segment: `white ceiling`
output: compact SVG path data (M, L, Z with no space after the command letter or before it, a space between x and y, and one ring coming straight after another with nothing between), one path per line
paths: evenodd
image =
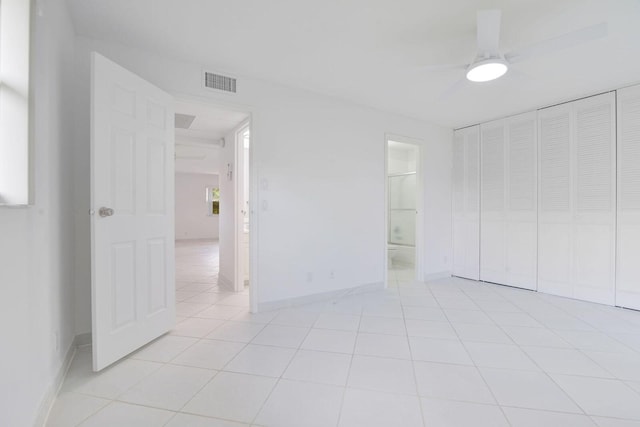
M214 174L219 175L220 171L220 147L210 147L190 145L183 145L178 141L176 145L175 152L176 157L175 164L175 172L195 173Z
M611 89L640 80L640 0L335 0L313 1L291 0L69 0L77 31L81 35L125 44L175 58L202 63L244 76L259 78L335 96L361 104L453 127L468 125ZM502 8L502 50L507 51L604 21L609 24L609 37L591 43L516 64L504 78L491 83L474 84L463 81L453 93L448 89L463 77L465 71L427 72L420 65L469 62L475 54L475 21L477 9Z
M175 112L182 114L196 116L189 129L176 129L176 135L186 137L208 140L212 142L216 142L230 132L248 117L247 113L220 108L204 103L196 103L177 101L175 103Z
M191 102L186 102L178 100L175 104L175 112L181 114L192 115L196 117L189 129L176 129L176 161L175 166L176 172L219 174L220 166L220 140L249 117L247 113L229 110L203 103Z

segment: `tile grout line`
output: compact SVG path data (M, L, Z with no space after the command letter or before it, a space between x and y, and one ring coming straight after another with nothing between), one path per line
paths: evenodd
M291 358L282 372L279 377L276 377L276 381L272 387L268 394L262 403L249 424L254 425L258 417L269 400L275 390L282 379L282 377L288 368L303 344L311 332L313 328L311 325L308 330L304 337L296 348L296 351ZM273 324L273 320L275 320L275 316L269 324L269 325ZM284 325L280 325L275 324L273 325L282 326Z
M422 397L420 393L416 371L416 365L411 344L409 337L409 333L407 325L407 320L405 316L405 307L400 300L400 304L403 315L403 320L405 328L405 333L410 357L413 376L417 399L421 417L423 425L427 427L427 419L425 416L425 411L423 407ZM431 297L436 298L428 287L426 290Z
M362 321L362 315L363 309L359 309L360 313L358 321L358 325L356 329L356 336L354 341L353 350L350 356L349 366L347 370L347 376L345 380L344 388L340 405L338 415L338 419L336 425L338 427L341 421L347 392L349 385L349 379L351 376L351 371L353 364L353 360L355 356L355 350L357 345L359 332Z
M460 337L458 331L456 330L443 307L440 308L443 309L445 315L449 321L450 325L454 331L466 353L472 363L476 373L479 375L482 380L484 385L491 395L495 403L507 424L507 425L512 426L511 421L502 407L493 390L488 383L485 378L473 357L472 356L464 342ZM480 311L484 313L484 311L479 306ZM436 301L440 304L440 303L436 297ZM463 289L462 292L466 294Z
M551 377L551 375L525 351L523 350L521 345L516 342L514 338L499 325L497 326L512 339L516 345L520 350L533 364L537 366L546 377L567 397L575 406L581 410L583 415L587 415L586 411ZM480 374L486 382L486 380L480 369L478 370ZM559 336L557 337L561 339L566 342L563 338ZM549 329L545 326L545 330ZM503 413L507 416L503 409ZM533 407L528 409L534 409Z

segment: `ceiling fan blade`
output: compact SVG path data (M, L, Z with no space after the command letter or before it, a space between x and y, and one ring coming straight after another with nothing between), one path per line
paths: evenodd
M477 12L477 35L478 55L483 56L490 57L499 53L500 26L501 24L501 10L481 10Z
M440 65L433 65L421 66L420 68L426 71L431 72L445 71L460 70L464 70L468 68L470 64L442 64Z
M456 94L467 82L468 81L464 78L460 78L450 86L437 97L438 101L444 101Z
M510 52L505 55L505 59L510 63L514 63L528 59L533 56L545 54L569 48L595 40L606 37L608 33L608 28L607 23L602 23L587 27L536 43L522 49Z

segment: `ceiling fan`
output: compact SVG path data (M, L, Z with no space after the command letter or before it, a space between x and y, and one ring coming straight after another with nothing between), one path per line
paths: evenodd
M484 82L494 80L504 75L512 64L525 60L531 57L565 49L608 36L607 23L602 23L587 27L532 44L521 49L502 54L499 48L501 19L501 10L479 10L477 14L477 53L475 58L470 64L431 66L426 68L431 70L466 69L466 78L473 82Z

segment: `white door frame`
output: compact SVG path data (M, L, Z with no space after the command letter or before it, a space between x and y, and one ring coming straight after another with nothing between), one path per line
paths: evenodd
M384 287L388 288L388 243L389 221L389 200L388 177L388 142L393 141L404 143L416 146L418 150L418 155L416 163L416 208L417 212L416 216L415 261L415 280L420 281L424 281L424 170L425 144L423 140L389 133L385 133L383 146L384 154L384 174L383 178L384 194L384 249L383 253L384 277Z
M259 117L259 111L253 106L230 102L226 99L223 100L215 98L179 93L172 93L176 101L203 104L211 106L246 113L250 116L244 123L248 124L250 131L251 138L250 143L249 170L250 183L249 188L250 197L249 201L250 209L249 213L250 217L249 221L251 229L249 235L250 301L250 309L252 313L258 313L258 294L259 290L258 269L258 246L259 210L254 208L258 205L258 171L257 162L254 155L255 151L256 143L259 139L259 130L256 124L256 118ZM237 257L234 253L235 258L234 263L234 279L237 274ZM236 251L240 242L237 241L237 233L234 233L236 240L234 246ZM234 182L234 199L235 201L237 197L237 188Z
M235 227L234 234L235 238L234 243L235 256L234 261L234 287L236 292L240 292L244 287L244 214L241 214L243 206L242 205L244 198L244 182L245 168L249 166L244 163L244 142L240 136L247 130L249 130L250 136L249 156L251 157L251 118L249 118L237 127L234 133L234 150L235 172L236 176L234 184L235 222ZM250 202L249 222L250 226L249 237L251 240L251 217L252 203ZM251 295L251 273L249 283ZM249 178L251 181L251 171L249 168ZM251 187L249 190L249 197L251 197ZM251 260L251 253L249 253L249 263ZM242 168L238 167L242 161Z

